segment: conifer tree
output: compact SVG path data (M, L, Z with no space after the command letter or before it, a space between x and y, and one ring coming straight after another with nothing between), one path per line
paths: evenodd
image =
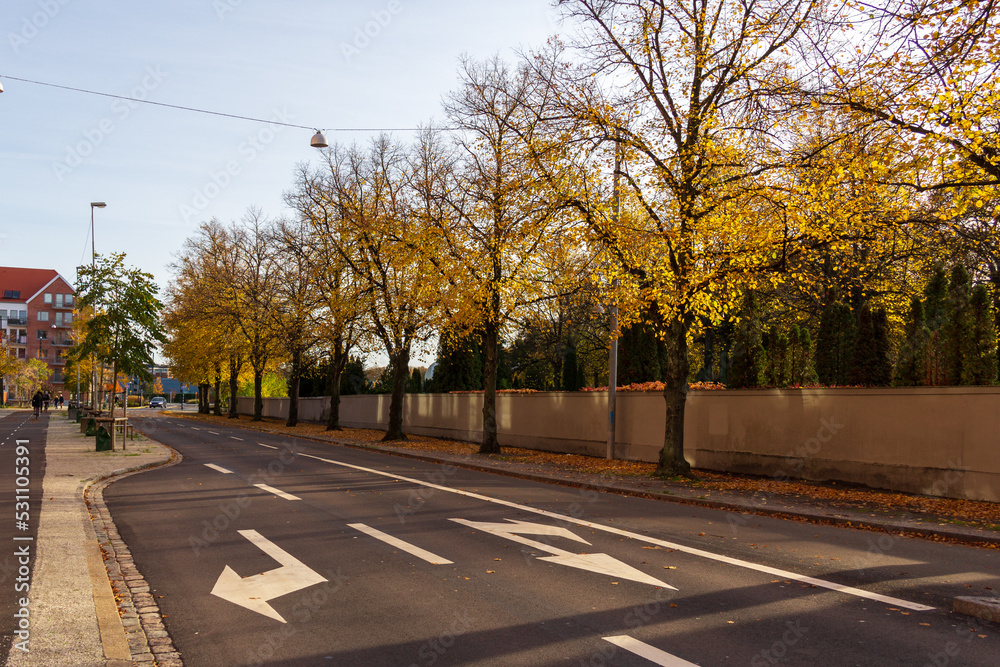
M915 293L911 298L910 308L905 326L904 339L900 348L894 384L898 386L920 386L924 384L926 378L927 356L931 336L926 324L923 300Z
M942 328L942 342L945 367L946 380L949 385L958 385L962 383L967 361L966 354L972 331L970 308L970 276L964 265L958 263L951 269L944 324Z
M734 346L731 361L729 386L733 388L750 388L762 386L765 380L766 354L763 345L758 303L755 295L750 291L745 297L739 320L734 337Z
M851 380L851 373L856 324L850 307L840 302L833 302L826 307L821 315L816 351L816 369L819 381L827 385L847 385Z
M998 367L996 331L994 326L992 308L988 292L985 286L979 285L972 290L970 301L970 334L966 340L967 347L963 356L965 360L962 377L962 384L977 385L988 385L996 382Z

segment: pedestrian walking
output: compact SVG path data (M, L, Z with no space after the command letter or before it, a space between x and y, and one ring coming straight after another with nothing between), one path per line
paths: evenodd
M44 400L44 396L40 389L36 391L36 392L32 398L31 402L33 409L35 419L38 419L40 414L41 409Z

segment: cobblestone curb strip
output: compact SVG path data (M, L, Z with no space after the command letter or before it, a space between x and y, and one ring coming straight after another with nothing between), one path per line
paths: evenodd
M130 551L119 534L103 498L103 490L112 482L153 468L174 465L183 458L177 451L167 447L171 452L171 459L163 463L126 471L94 481L85 489L85 498L113 591L118 602L118 607L133 663L140 666L183 667L183 662L163 624L161 614L147 583L134 564Z

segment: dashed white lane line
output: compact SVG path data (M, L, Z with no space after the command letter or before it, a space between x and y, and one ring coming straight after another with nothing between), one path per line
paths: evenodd
M431 564L453 564L453 562L400 539L392 536L362 523L355 523L347 525L388 544L420 558Z
M287 500L302 500L298 497L262 483L259 483L254 485L255 487L273 494Z
M212 463L206 463L205 466L215 470L224 474L233 474L233 471L227 469Z
M235 436L228 436L232 439L239 441L243 441L243 439Z
M651 537L601 524L476 493L437 484L430 482L307 454L299 455L320 461L422 486L481 500L552 518L562 522L571 523L679 551L708 559L773 575L854 596L878 601L916 611L930 611L932 607L808 576L726 556L701 549Z
M192 430L201 430L200 428L191 426Z
M269 445L262 443L258 443L260 442L256 443L260 446L272 449L278 449L278 447Z
M621 648L663 667L695 667L695 664L687 661L626 635L604 637L603 639Z
M209 430L208 433L215 435L220 435L220 433Z

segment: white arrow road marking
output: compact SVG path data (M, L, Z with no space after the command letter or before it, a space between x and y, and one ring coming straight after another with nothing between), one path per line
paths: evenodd
M687 661L626 635L604 637L603 639L634 654L647 659L654 663L663 667L696 667L695 664Z
M453 564L453 561L444 558L397 538L362 523L355 523L347 525L388 544L420 558L432 564Z
M287 500L302 500L298 497L262 483L259 483L254 485L255 487L273 494Z
M227 565L214 586L211 594L286 624L282 616L269 605L268 601L328 580L253 530L239 530L240 534L279 563L281 567L265 572L243 578Z
M233 471L227 469L222 467L215 464L207 463L205 466L224 474L233 474Z
M472 492L445 486L426 481L308 454L299 455L327 463L443 491L481 500L583 526L648 543L657 545L705 558L809 584L850 595L883 602L915 611L930 611L934 607L908 601L796 573L733 558L696 548L631 532L605 525Z
M590 545L590 543L564 528L513 520L508 523L497 523L477 522L452 517L451 521L503 537L553 555L538 558L542 560L616 577L667 588L673 590L677 589L604 553L584 554L570 552L539 542L522 537L518 534L548 535L567 538Z

